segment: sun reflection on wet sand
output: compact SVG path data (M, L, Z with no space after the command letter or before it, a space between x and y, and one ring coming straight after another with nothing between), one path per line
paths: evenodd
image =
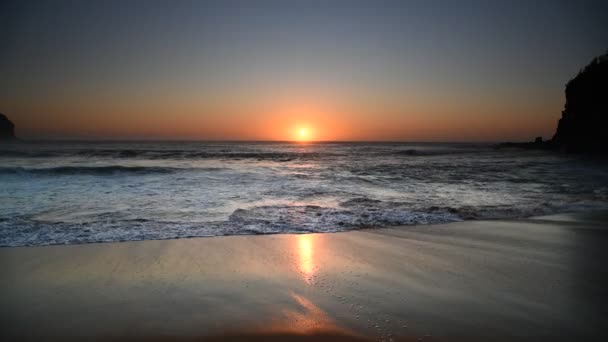
M315 235L307 234L302 234L297 236L297 247L298 263L298 267L303 276L305 281L310 284L314 275L316 267L314 260L314 244L316 237Z
M321 332L330 333L337 333L341 335L354 336L353 332L345 328L338 326L334 320L330 318L328 314L308 299L294 292L290 292L290 296L297 305L293 308L287 307L280 310L280 314L273 319L271 324L266 325L259 333L269 333L273 334L280 333L299 334L303 335L316 334Z
M291 327L298 332L305 333L313 330L335 328L335 324L323 310L318 307L305 297L292 292L291 296L300 307L300 310L292 310L286 309L282 312L289 322Z

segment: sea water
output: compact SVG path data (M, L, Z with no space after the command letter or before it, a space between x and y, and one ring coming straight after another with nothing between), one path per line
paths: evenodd
M536 215L608 207L608 163L604 160L545 151L496 149L492 144L432 143L290 143L268 142L32 142L0 145L0 246L44 245L247 234L334 232L373 227L454 222L464 220L526 217Z

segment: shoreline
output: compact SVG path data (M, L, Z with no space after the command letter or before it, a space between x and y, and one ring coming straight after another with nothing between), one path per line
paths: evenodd
M434 225L418 225L357 230L330 234L325 233L219 236L215 239L191 238L27 247L0 248L0 264L4 272L0 287L0 325L4 328L0 335L9 340L67 340L90 339L141 340L244 339L283 336L310 338L329 336L345 338L440 341L461 340L525 341L579 339L599 341L606 337L602 324L608 317L608 281L605 270L608 211L561 214L514 220L477 220Z
M604 218L608 223L608 209L593 209L589 210L569 211L548 214L527 216L523 217L495 218L465 219L460 221L456 221L441 223L420 223L404 225L378 226L354 228L349 230L320 232L301 232L303 233L290 232L247 234L210 235L206 236L190 236L129 240L101 241L65 243L29 245L9 246L4 246L0 245L0 249L17 248L51 247L56 246L88 245L107 244L117 244L135 242L158 241L162 241L217 238L265 236L297 235L318 234L336 234L363 231L372 231L388 229L418 229L413 227L440 226L446 226L468 222L495 222L499 221L516 222L531 220L537 221L546 218L553 222L559 222L559 220L552 220L551 217L559 217L576 216L581 217L588 222L589 215L594 215L606 213Z

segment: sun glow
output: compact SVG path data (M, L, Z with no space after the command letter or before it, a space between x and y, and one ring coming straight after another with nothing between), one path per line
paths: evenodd
M306 127L299 127L301 128L297 128L295 138L295 140L300 141L310 141L311 139L311 134L310 130Z

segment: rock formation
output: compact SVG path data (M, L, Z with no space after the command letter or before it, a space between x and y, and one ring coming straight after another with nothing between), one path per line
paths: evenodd
M543 141L542 137L538 137L532 142L509 142L498 144L496 148L508 148L545 149L549 150L556 149L568 152L574 152L600 154L608 155L608 106L608 53L596 58L580 71L578 75L567 83L565 91L566 101L556 132L551 140Z
M0 141L4 141L17 139L16 138L14 132L14 125L4 114L0 113Z
M565 106L555 134L552 140L553 144L563 150L571 152L584 152L608 154L608 53L596 58L588 65L574 78L567 83L565 92L566 98Z

